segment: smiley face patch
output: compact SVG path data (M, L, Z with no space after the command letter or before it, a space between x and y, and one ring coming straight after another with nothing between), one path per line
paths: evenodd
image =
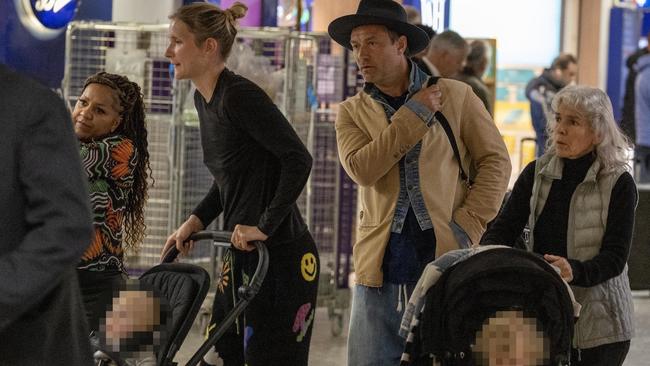
M311 253L307 253L302 256L301 261L301 273L305 281L310 282L314 280L316 276L317 272L317 265L315 256Z

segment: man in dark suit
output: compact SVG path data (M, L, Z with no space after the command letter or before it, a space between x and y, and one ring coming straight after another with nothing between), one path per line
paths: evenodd
M0 160L0 302L0 365L93 365L92 355L74 266L91 240L92 228L86 184L82 174L78 150L73 135L71 118L61 99L48 89L0 65Z

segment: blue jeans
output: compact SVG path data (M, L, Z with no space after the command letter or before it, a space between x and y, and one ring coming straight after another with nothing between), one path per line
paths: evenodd
M399 293L399 285L384 283L383 287L377 288L358 285L354 286L348 340L348 366L399 366L401 355L404 351L405 339L398 334L401 320L407 302L402 294L402 310L397 312ZM409 297L414 286L408 286L407 291Z

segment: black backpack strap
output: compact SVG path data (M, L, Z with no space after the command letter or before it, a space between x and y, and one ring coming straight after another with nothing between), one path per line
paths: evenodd
M470 189L474 182L471 180L464 170L462 164L456 140L450 125L448 121L444 115L438 110L434 115L444 130L447 136L452 148L455 157L458 163L459 167L459 172L462 179L467 185ZM433 76L428 79L427 86L433 85L437 83L440 78L436 76Z

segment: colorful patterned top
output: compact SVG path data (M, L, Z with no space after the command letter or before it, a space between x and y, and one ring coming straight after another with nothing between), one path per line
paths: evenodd
M106 137L100 140L80 143L80 153L84 170L88 177L90 198L93 211L94 239L83 255L77 268L94 271L123 271L123 252L122 243L124 232L124 228L126 204L134 181L134 171L137 160L137 153L131 140L123 136L118 135Z

